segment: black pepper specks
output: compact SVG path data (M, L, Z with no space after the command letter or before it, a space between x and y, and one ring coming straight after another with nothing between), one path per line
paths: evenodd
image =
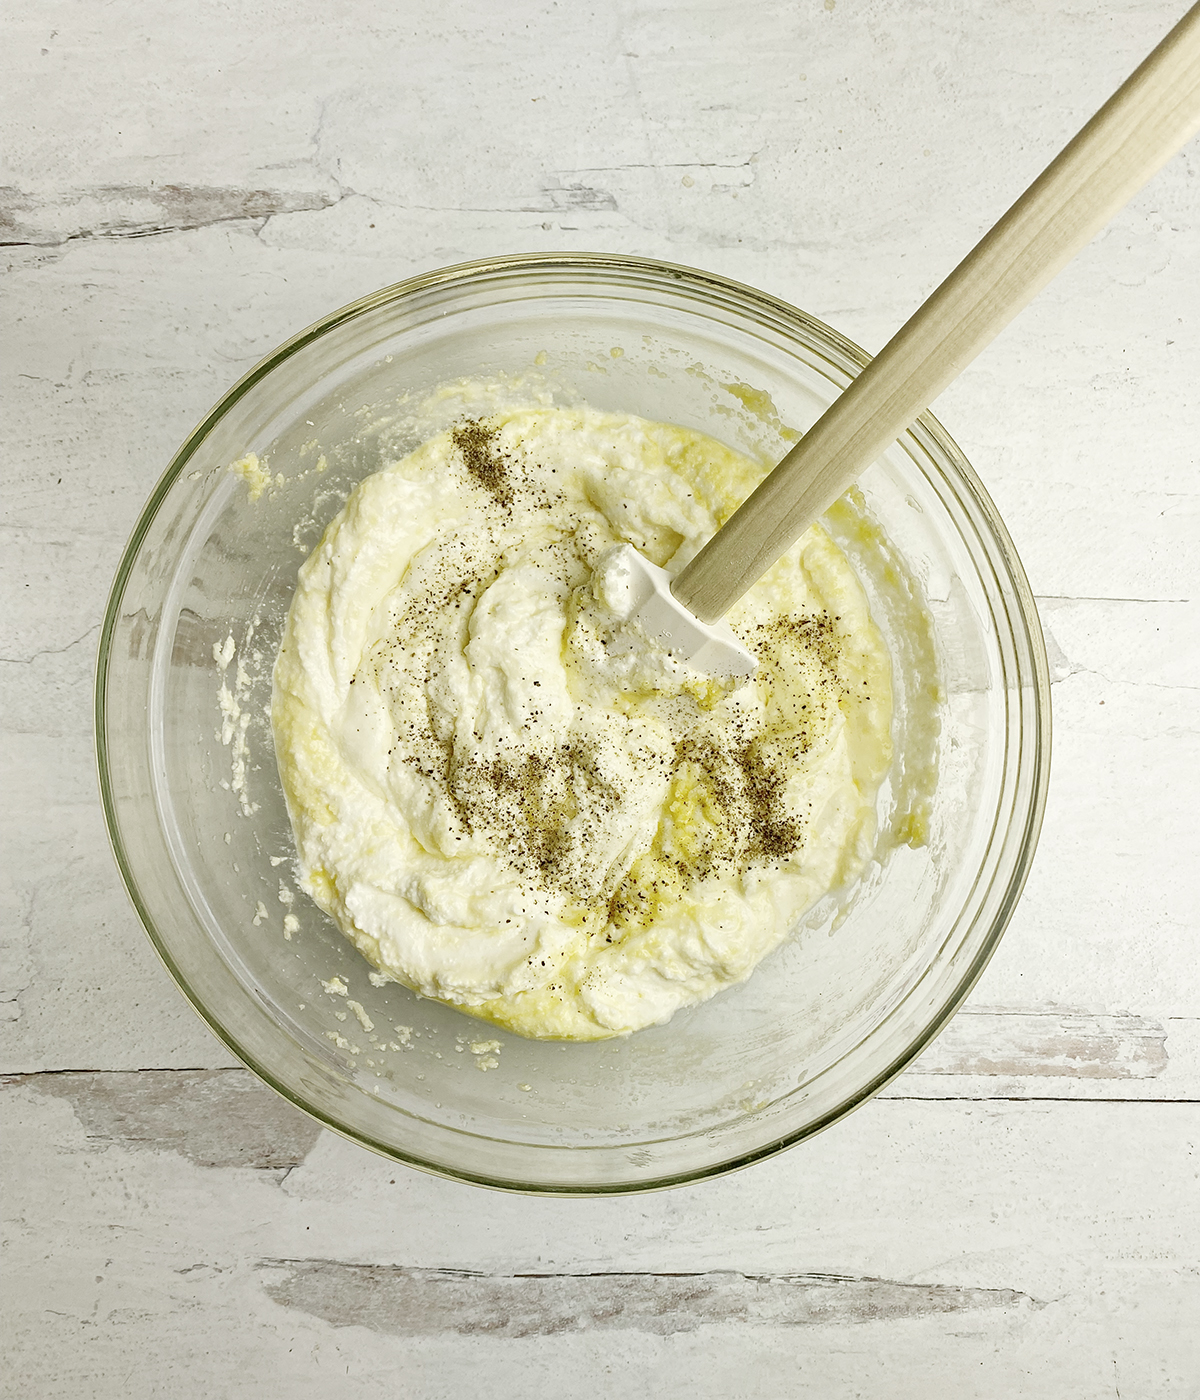
M503 723L460 727L456 675L492 586L514 559L528 557L573 588L583 588L609 536L596 528L591 505L564 496L525 445L504 449L499 420L463 419L449 433L465 475L483 490L469 529L448 533L412 559L390 623L370 659L395 728L388 760L407 790L415 776L424 788L423 810L445 812L436 822L452 852L480 845L507 863L523 887L565 897L599 944L611 945L650 925L709 878L737 884L753 867L770 868L802 855L811 816L788 790L788 783L845 698L842 620L826 612L777 617L742 636L759 661L758 685L766 711L724 705L719 695L650 694L616 681L609 726L579 713L566 730L544 726L551 687L545 677L517 675L526 699ZM650 840L634 837L638 797L649 785L666 795ZM648 749L634 739L639 715L651 713L663 705L673 714L669 734ZM573 601L568 609L563 658L569 674L577 663L580 615ZM602 626L589 643L606 675L614 653Z
M499 428L482 420L465 420L451 429L451 438L471 476L504 507L511 507L514 494L510 471L510 457L500 450L498 442Z

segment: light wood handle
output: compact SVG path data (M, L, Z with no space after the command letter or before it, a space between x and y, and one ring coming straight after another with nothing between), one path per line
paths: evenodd
M718 619L920 414L961 371L1200 127L1200 6L1198 2L957 267L674 580L672 593L703 622Z

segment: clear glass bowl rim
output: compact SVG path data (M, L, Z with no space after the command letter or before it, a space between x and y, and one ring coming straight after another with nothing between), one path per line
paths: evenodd
M306 346L349 321L436 289L449 290L493 279L596 278L597 287L615 291L636 281L678 291L681 286L734 304L739 313L780 325L833 351L838 368L855 376L873 357L825 323L782 300L722 275L660 260L617 254L579 253L527 253L457 263L408 278L342 306L295 334L265 356L228 390L178 448L141 511L114 575L98 642L94 694L94 730L99 789L107 833L121 880L155 951L192 1008L222 1044L268 1086L328 1130L391 1159L438 1176L523 1195L580 1196L639 1194L725 1175L771 1157L825 1129L873 1097L926 1049L961 1006L989 963L1024 888L1041 829L1048 792L1051 744L1051 699L1048 660L1032 590L1008 532L982 482L949 433L927 409L909 431L929 440L956 476L958 486L1004 559L1032 665L1033 725L1021 744L1028 800L1018 853L991 927L939 1012L891 1064L836 1109L776 1140L709 1166L640 1182L600 1182L577 1186L519 1183L430 1162L340 1123L304 1100L247 1051L191 989L139 894L137 877L127 853L109 770L106 700L113 640L126 587L146 536L164 500L203 441L252 388Z

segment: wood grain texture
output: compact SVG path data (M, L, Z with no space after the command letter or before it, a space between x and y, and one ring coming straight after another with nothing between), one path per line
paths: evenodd
M342 5L14 1L0 16L6 63L0 138L11 225L0 253L6 353L0 360L0 583L5 607L0 655L0 1073L0 1147L6 1321L0 1393L20 1400L160 1397L587 1398L600 1395L908 1400L1176 1400L1200 1393L1197 1156L1200 1151L1200 826L1200 573L1197 562L1200 321L1196 146L1177 158L934 405L995 498L1037 592L1054 667L1055 767L1038 861L996 957L951 1031L878 1100L804 1147L724 1181L636 1201L526 1201L423 1178L316 1129L234 1064L178 995L137 923L112 866L96 797L90 729L92 664L103 600L134 519L172 453L217 398L260 357L330 309L413 273L502 251L595 249L655 256L716 271L783 297L876 351L1187 6L1180 0L1067 0L1055 7L942 0L745 7L729 0L580 7L547 2ZM409 1280L479 1275L478 1291L408 1336L325 1317L364 1275L391 1320L398 1270ZM814 1280L849 1279L834 1316L801 1324L764 1321L788 1278L815 1308ZM532 1331L524 1337L458 1330L510 1289ZM679 1274L715 1281L707 1299L654 1313ZM592 1325L588 1308L629 1295L628 1328ZM914 1313L931 1289L939 1299L1012 1298L1013 1303ZM851 1316L874 1287L909 1315Z
M840 1396L1026 1395L1055 1400L1123 1395L1186 1395L1200 1358L1192 1319L1200 1302L1200 1202L1194 1189L1200 1110L1196 1105L876 1102L796 1151L721 1182L632 1200L536 1201L490 1193L408 1172L326 1133L290 1173L206 1165L132 1139L92 1137L66 1100L22 1084L0 1094L0 1164L7 1178L6 1278L22 1281L8 1301L3 1382L13 1396L251 1394L452 1396L484 1383L501 1396L631 1392L778 1397L780 1374L796 1377L800 1393Z

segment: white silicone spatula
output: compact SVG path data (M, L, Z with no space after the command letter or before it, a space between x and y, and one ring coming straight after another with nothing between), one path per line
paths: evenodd
M1200 4L1196 4L926 301L703 548L674 578L627 546L620 561L639 626L659 645L715 674L751 674L755 663L719 619L920 413L1200 127Z

